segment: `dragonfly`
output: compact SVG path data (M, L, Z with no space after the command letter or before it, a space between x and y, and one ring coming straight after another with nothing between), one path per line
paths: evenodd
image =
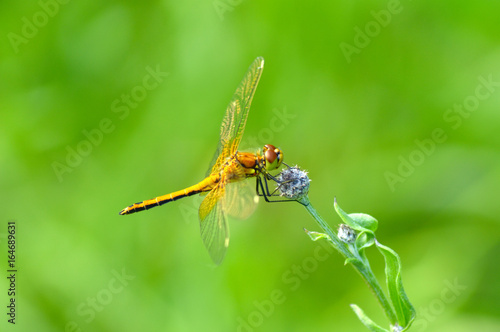
M250 66L243 79L237 88L226 110L220 130L220 137L217 148L205 179L198 183L184 189L151 199L133 204L121 210L120 215L126 215L145 210L196 194L206 195L200 205L198 213L202 240L214 263L220 264L224 258L229 244L229 229L226 214L243 213L244 206L234 197L240 193L235 190L230 190L235 183L245 182L244 180L251 178L256 178L256 193L253 197L264 196L267 202L272 195L267 185L267 180L278 180L268 172L280 167L283 162L283 152L272 144L267 144L256 152L239 152L238 148L242 138L251 104L264 67L264 61L263 57L257 57Z

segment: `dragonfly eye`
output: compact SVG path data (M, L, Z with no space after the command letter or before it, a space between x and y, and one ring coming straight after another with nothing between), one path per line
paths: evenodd
M268 145L265 145L263 150L266 163L266 168L269 170L277 169L281 164L283 159L283 155L281 150L277 148L270 144L266 144Z

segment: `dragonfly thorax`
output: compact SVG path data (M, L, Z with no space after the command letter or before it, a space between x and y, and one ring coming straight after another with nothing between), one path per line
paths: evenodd
M278 148L277 148L270 144L266 144L263 149L263 153L267 170L273 170L279 168L283 160L283 155L282 151Z

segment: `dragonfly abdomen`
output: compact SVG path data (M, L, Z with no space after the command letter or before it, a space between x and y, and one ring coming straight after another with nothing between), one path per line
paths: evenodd
M133 204L120 211L119 215L124 215L142 211L158 206L189 196L197 194L203 192L211 190L214 184L217 183L220 177L217 175L211 175L199 183L190 187L168 194Z

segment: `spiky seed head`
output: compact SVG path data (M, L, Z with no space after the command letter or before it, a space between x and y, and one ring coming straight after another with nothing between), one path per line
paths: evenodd
M310 184L310 180L307 172L302 170L298 166L294 166L285 169L277 176L278 182L278 190L281 196L288 197L286 198L297 200L307 195L309 188Z

